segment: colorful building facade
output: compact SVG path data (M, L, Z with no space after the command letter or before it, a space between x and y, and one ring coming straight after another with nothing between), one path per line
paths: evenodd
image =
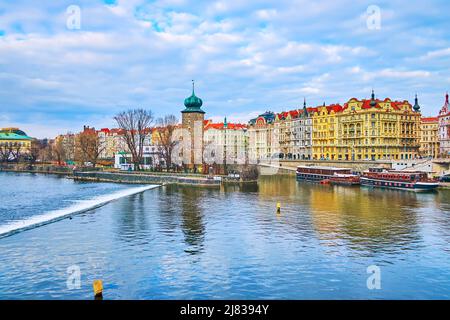
M338 104L334 104L327 106L324 104L314 109L312 113L312 122L313 126L312 131L312 158L318 160L336 160L338 151L337 147L338 137L338 125L336 115L342 111L342 106Z
M381 100L376 99L373 91L370 99L358 100L354 98L350 99L341 110L336 113L338 139L336 149L336 159L341 160L400 160L413 159L418 156L420 144L419 139L420 120L421 116L417 96L414 107L407 101L393 101L388 98Z
M31 147L31 143L33 138L29 137L26 133L18 128L4 128L0 130L0 148L1 156L2 160L11 160L21 155L29 153Z
M252 162L257 162L263 160L267 160L279 157L280 150L278 138L275 136L274 125L276 115L272 112L268 111L249 121L249 157Z
M304 108L276 114L267 112L249 122L249 130L250 136L249 145L250 153L258 160L279 158L285 159L345 160L349 161L366 160L411 160L419 157L421 120L420 107L416 96L414 107L407 101L393 101L388 98L382 100L376 99L373 91L371 98L360 100L353 98L343 105L338 104L324 105L313 108L307 108L304 101Z
M438 117L422 117L420 125L420 148L419 152L421 157L426 157L437 158L439 155L439 145L440 147L439 138L439 121Z

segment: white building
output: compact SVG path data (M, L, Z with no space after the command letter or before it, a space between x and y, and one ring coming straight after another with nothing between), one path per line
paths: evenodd
M164 161L160 159L160 154L157 146L144 146L143 155L142 168L146 170L153 168L156 166L165 166ZM134 170L134 165L132 162L132 157L130 153L122 152L117 152L114 157L114 167L121 170Z
M299 110L298 116L292 120L292 128L293 154L292 158L295 160L310 159L312 158L312 114L308 110L306 106L306 102L304 102L304 106L302 110Z
M245 163L248 156L248 148L249 138L247 125L235 123L228 123L225 117L224 123L213 123L211 120L205 121L204 130L204 146L205 150L204 153L205 161L212 163L223 164L226 157L226 164L241 164Z
M449 97L447 92L444 106L440 110L438 118L439 124L439 132L440 154L447 157L450 156L450 114Z

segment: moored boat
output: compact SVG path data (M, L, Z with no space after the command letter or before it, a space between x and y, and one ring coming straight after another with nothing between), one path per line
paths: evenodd
M322 180L326 180L331 178L336 174L351 174L351 169L343 168L330 167L320 166L298 166L296 173L298 181L302 181L321 182Z
M400 171L390 170L378 171L370 170L363 173L361 177L361 185L376 187L400 189L416 191L427 191L436 189L439 185L438 181L428 178L427 172L411 171Z
M346 186L360 185L360 176L353 174L335 174L334 176L329 179L331 184L336 185L348 185Z

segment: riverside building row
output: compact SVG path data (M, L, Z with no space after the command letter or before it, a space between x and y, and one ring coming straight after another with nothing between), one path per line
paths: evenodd
M376 99L373 90L370 98L360 100L353 98L343 104L322 105L310 108L304 99L302 108L276 113L268 111L251 120L248 124L228 123L226 117L223 122L218 123L205 119L202 107L203 101L195 95L194 89L191 96L184 100L185 107L182 111L182 121L176 129L186 129L193 134L195 122L201 123L201 144L194 145L194 138L190 139L199 153L212 152L232 165L234 159L246 158L255 161L262 161L272 159L311 160L408 160L420 157L438 157L450 155L450 112L448 94L438 117L422 117L417 95L413 106L407 101L394 101L388 98L382 100ZM100 159L116 159L116 168L125 163L128 152L121 129L103 129L96 131L92 128L84 127L98 135L102 148ZM145 143L146 163L150 166L161 164L157 143L157 132L160 128L154 128L149 133ZM64 140L69 147L73 145L74 135L63 135L56 138Z
M373 90L370 99L359 100L353 97L346 103L307 107L305 101L302 109L293 110L276 114L268 111L249 122L249 153L259 160L278 158L295 160L300 159L331 160L404 160L415 159L419 157L448 157L450 153L450 109L447 93L445 103L440 112L438 117L422 117L417 95L413 106L407 101L394 101L388 98L382 100L376 99Z

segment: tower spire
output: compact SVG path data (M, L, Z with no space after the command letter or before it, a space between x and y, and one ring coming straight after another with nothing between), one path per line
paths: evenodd
M303 112L302 114L304 118L308 117L308 113L306 104L306 100L304 96Z
M194 96L194 92L195 82L196 81L192 80L192 93Z
M376 105L374 90L372 89L371 99L370 104L371 107L375 107Z
M420 112L420 107L418 103L418 101L417 92L415 95L415 103L413 107L413 110L416 112Z

